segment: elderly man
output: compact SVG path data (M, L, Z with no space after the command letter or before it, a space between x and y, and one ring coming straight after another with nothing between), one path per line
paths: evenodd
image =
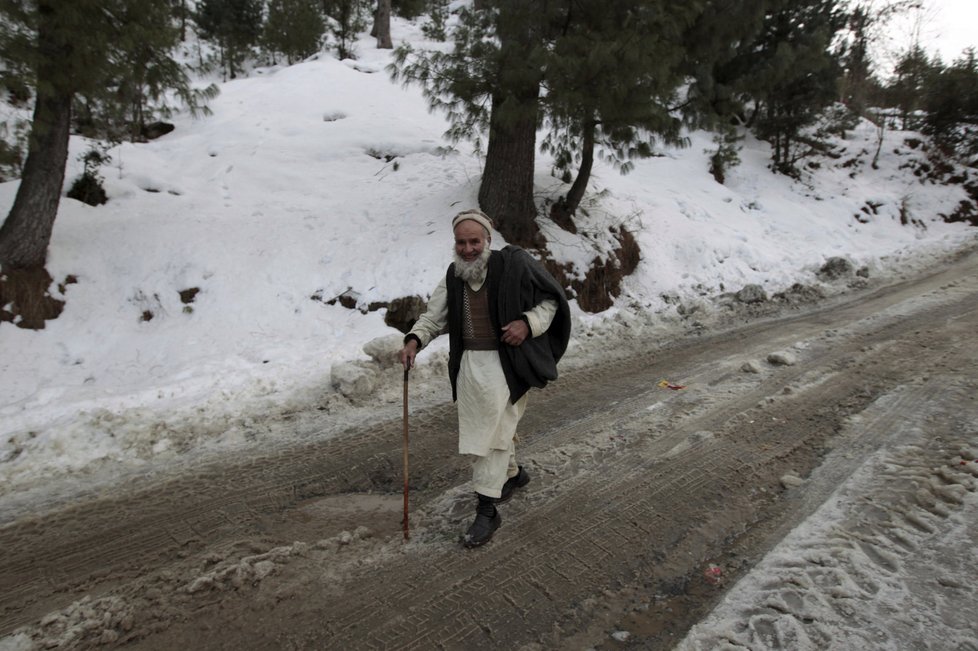
M478 500L475 519L462 540L465 547L477 547L489 541L502 522L495 504L504 502L531 480L526 470L516 462L516 428L526 406L527 392L532 387L542 387L557 377L556 365L566 349L570 333L570 312L562 288L546 270L525 251L513 245L491 252L492 222L485 213L474 209L459 213L452 221L455 242L453 263L432 294L426 311L406 336L399 356L406 369L413 366L417 352L447 328L450 342L449 375L459 418L459 454L474 455L472 481Z

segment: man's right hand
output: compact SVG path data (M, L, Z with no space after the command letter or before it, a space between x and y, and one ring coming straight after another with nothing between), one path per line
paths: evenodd
M410 339L400 351L400 360L405 370L409 370L414 367L415 359L418 349L417 343L414 339Z

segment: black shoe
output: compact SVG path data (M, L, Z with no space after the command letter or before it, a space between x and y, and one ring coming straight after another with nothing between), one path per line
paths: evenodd
M472 548L480 546L490 541L495 530L501 526L502 519L494 505L493 499L480 494L476 517L461 541L466 548Z
M524 470L523 466L518 466L519 471L517 475L507 479L502 488L500 498L496 499L497 504L504 503L511 499L516 490L525 486L530 482L530 475Z

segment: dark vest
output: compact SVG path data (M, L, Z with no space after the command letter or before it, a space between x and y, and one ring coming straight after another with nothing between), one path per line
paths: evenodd
M509 246L490 253L485 285L491 329L497 341L501 340L503 325L518 319L542 300L553 299L558 302L558 310L547 332L526 340L518 348L499 343L498 354L512 403L516 402L532 387L541 388L558 377L556 365L565 351L570 337L570 312L563 290L541 264L517 247ZM464 350L463 318L465 282L455 276L453 263L448 269L446 277L448 329L450 343L449 360L449 373L453 395L453 400L457 399L457 379Z
M466 282L455 276L455 268L454 263L449 266L446 276L448 324L448 332L450 345L449 360L449 373L452 389L453 400L457 400L457 379L461 364L462 353L464 352L463 327L464 292L466 291ZM502 336L501 325L498 321L498 294L501 278L504 272L503 256L497 251L491 251L484 288L486 292L491 329L498 342ZM500 359L512 397L515 388L521 397L529 387L520 387L505 356L501 354ZM516 403L517 398L511 400Z

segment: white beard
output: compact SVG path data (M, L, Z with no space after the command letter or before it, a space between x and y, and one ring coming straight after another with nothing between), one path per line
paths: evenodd
M490 249L486 246L478 258L470 262L466 261L453 250L456 276L466 282L477 283L484 281L488 265L490 254Z

